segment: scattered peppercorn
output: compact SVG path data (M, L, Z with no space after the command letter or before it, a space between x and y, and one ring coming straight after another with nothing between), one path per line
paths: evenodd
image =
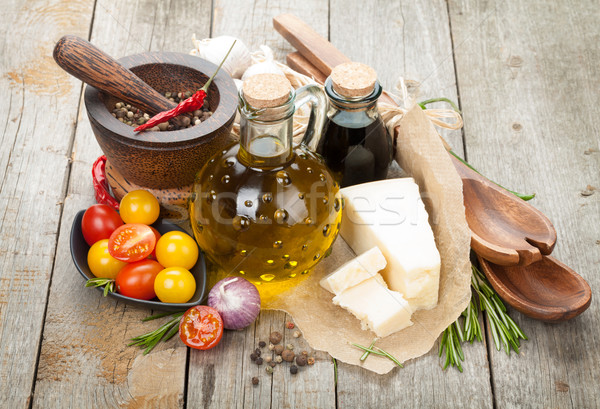
M268 349L272 351L274 350L275 346L274 344L270 343Z
M273 361L274 362L269 362L269 366L271 367L275 367L277 364L277 363Z
M296 356L296 364L301 367L304 366L306 366L307 362L307 356L302 354Z
M290 373L293 374L297 374L298 372L298 367L294 365L291 365L290 368Z
M276 345L280 343L283 337L281 333L279 332L275 331L271 333L269 339L272 344Z
M263 358L259 357L258 357L255 362L258 365L262 365L263 363Z
M287 322L286 325L287 328L290 329L294 329L295 325L293 322Z
M283 359L282 359L281 355L277 355L275 358L275 362L277 363L281 363Z
M287 361L288 362L292 362L294 359L294 352L291 350L288 349L284 350L281 356L283 360Z
M281 355L281 353L282 353L284 349L283 345L276 345L274 349L274 351L277 355Z
M266 342L264 341L260 341L259 343L259 347L262 348L264 348L266 346Z
M293 333L293 337L295 338L299 338L301 336L301 332L300 331L296 331Z
M252 379L252 383L253 385L257 385L259 384L259 380L258 377L253 377Z
M261 356L261 350L257 348L257 350L256 348L254 352L257 356Z
M286 347L286 349L291 350L295 349L294 348L293 344L287 344Z
M269 366L268 365L265 369L267 373L272 374L273 372L273 367Z
M307 360L308 365L312 365L316 362L315 361L314 357L309 357Z
M264 358L265 362L270 363L272 361L272 357L270 356L268 356Z
M303 355L307 356L308 354L309 353L305 350L304 350L300 353Z
M251 353L250 356L251 360L254 361L256 360L258 356L257 355L256 353Z

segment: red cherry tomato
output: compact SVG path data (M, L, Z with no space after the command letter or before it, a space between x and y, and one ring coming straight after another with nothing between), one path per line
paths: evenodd
M125 224L113 232L109 239L108 250L111 256L118 260L129 262L135 262L147 258L153 251L156 243L156 239L152 230L149 226L141 224Z
M154 281L159 272L165 268L153 260L145 259L137 262L128 264L120 270L115 280L117 291L121 294L133 298L145 300L149 300L156 297L154 289Z
M121 218L115 209L105 204L97 204L89 207L84 214L82 220L82 231L85 241L91 246L99 240L108 239L113 232L119 227L123 225Z
M223 322L220 315L217 310L208 306L200 305L193 307L186 311L181 319L179 327L179 334L182 341L190 347L202 350L206 350L215 347L220 341L223 334Z
M151 226L149 226L152 230L154 234L156 239L156 243L158 243L159 239L161 238L161 234L155 228ZM150 255L149 258L157 260L156 259L156 245L153 251Z

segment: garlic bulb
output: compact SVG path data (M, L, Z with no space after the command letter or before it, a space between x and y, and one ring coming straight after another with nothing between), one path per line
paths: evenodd
M241 40L231 36L221 36L213 38L207 38L199 41L194 34L192 38L195 47L189 54L198 56L218 65L223 59L234 41L237 41L226 61L224 63L222 68L226 70L233 78L240 78L244 72L250 65L252 61L249 49Z
M260 46L262 53L258 53L257 57L252 59L261 61L250 66L244 73L241 80L245 80L248 78L257 74L267 73L271 73L280 75L285 76L284 72L279 68L274 60L273 53L271 49L267 46L263 45Z

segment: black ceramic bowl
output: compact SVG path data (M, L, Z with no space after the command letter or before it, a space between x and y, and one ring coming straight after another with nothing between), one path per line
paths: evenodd
M196 290L191 300L186 303L166 303L162 302L157 299L149 300L142 300L129 297L116 293L109 293L110 296L127 303L156 310L172 311L175 310L184 310L201 303L204 297L206 282L206 269L204 255L199 248L199 255L197 263L190 271L194 276L196 283ZM90 247L84 239L81 227L81 223L85 210L81 210L77 214L74 219L71 231L70 242L71 253L75 266L86 281L95 277L91 272L88 266L87 259L87 255ZM184 232L186 231L176 225L160 220L151 226L156 228L161 235L174 230ZM98 287L98 291L103 291L103 288Z

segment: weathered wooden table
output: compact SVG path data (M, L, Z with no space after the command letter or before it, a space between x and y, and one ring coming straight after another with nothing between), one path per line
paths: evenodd
M473 0L329 1L124 0L117 2L105 0L3 0L0 13L1 95L0 209L0 408L200 407L303 407L378 408L401 407L544 407L600 408L600 309L595 301L584 315L561 325L544 324L510 312L529 337L518 356L496 351L487 332L485 342L465 346L464 374L454 369L443 371L436 350L382 377L353 366L338 364L336 384L333 364L328 354L317 352L315 366L294 376L278 370L272 380L247 358L259 339L266 339L271 327L280 329L287 317L279 312L264 311L256 325L240 332L226 332L220 345L210 352L191 351L174 339L144 357L139 349L126 346L128 339L151 328L139 321L150 312L120 304L84 287L70 257L68 235L75 212L93 203L90 166L100 153L81 103L82 84L56 67L50 54L57 38L68 33L82 36L115 57L151 50L190 51L192 32L200 38L225 34L237 35L254 48L267 43L281 60L292 49L272 28L271 17L283 12L298 14L351 58L375 66L384 85L390 89L399 75L419 81L422 99L443 96L459 101L466 122L462 132L444 133L453 148L489 177L515 190L538 193L533 203L554 221L559 237L554 254L585 277L596 291L600 285L600 125L600 8L597 1L557 2L514 0L491 2ZM261 383L254 388L250 378L261 373Z

